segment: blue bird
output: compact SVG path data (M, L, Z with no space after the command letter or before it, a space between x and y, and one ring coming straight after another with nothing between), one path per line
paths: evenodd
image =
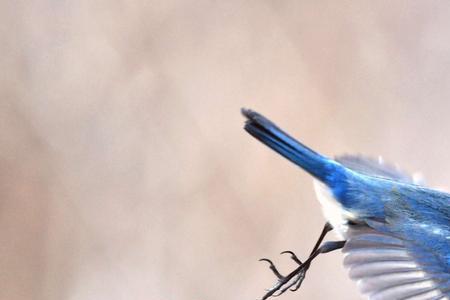
M273 263L267 259L261 259L270 263L270 268L278 279L277 284L266 293L262 299L280 295L288 290L298 290L311 263L317 255L339 249L344 252L344 264L349 270L349 277L356 281L360 291L372 300L384 299L433 300L450 298L450 194L435 190L422 186L411 176L381 161L359 156L343 156L332 159L315 152L290 136L265 117L251 110L242 109L242 113L246 118L245 131L313 176L317 195L327 222L310 256L303 263L292 251L286 251L299 266L287 276L282 276ZM325 236L333 228L341 240L322 243Z

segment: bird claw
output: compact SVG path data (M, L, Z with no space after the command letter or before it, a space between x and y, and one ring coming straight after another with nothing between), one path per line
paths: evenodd
M303 281L305 277L306 273L306 269L305 268L303 273L302 271L301 277L299 273L299 278L297 279L297 283L295 287L294 288L290 288L290 291L294 292L298 290L300 288Z
M270 259L265 258L261 258L260 260L259 258L259 261L263 261L268 262L270 266L269 265L270 270L274 273L277 278L279 279L283 278L283 277L274 264Z
M292 272L285 276L282 275L270 259L264 258L259 260L269 262L271 271L277 276L278 280L275 286L268 290L261 300L265 300L271 297L276 297L281 295L288 290L295 291L299 289L305 277L306 273L310 266L312 260L321 253L325 253L344 247L345 241L328 242L320 247L326 234L334 228L327 222L324 227L308 259L303 262L291 251L284 251L280 254L290 254L292 260L294 260L299 266Z
M279 254L290 254L292 260L293 260L299 265L303 264L302 263L300 259L298 259L298 258L294 252L287 250L288 251L284 251Z
M262 258L258 260L261 261L265 261L268 262L272 267L274 265L272 261L269 259L265 258Z
M283 294L288 290L295 291L299 289L302 283L309 265L310 264L303 264L297 256L291 251L284 251L280 254L290 254L292 259L300 266L289 274L284 276L280 273L274 264L270 259L264 258L260 259L260 261L264 261L269 263L271 271L274 273L278 280L274 287L266 290L267 292L261 300L269 299L267 298L272 297L277 297Z

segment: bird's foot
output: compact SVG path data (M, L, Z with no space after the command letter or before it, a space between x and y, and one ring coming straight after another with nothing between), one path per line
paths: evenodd
M309 263L302 263L300 259L291 251L284 251L280 254L290 254L291 258L299 265L296 269L284 277L278 270L274 264L270 259L264 258L260 259L260 261L265 261L269 263L269 267L278 279L277 283L271 288L267 290L267 293L263 296L261 300L269 299L267 298L272 297L276 297L281 295L287 291L295 291L299 289L305 277L307 271L309 267Z

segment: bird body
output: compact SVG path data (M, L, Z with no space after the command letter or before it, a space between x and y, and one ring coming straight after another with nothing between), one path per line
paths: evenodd
M245 128L250 134L309 173L315 178L314 185L325 216L341 238L346 241L343 251L345 254L344 265L349 268L350 277L356 281L360 290L372 300L383 299L450 299L450 194L419 185L414 178L379 160L368 159L360 156L344 156L331 159L314 151L293 138L263 116L253 111L243 109L243 113L247 120Z

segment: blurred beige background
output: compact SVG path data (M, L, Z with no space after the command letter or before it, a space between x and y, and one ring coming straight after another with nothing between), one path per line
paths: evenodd
M259 110L323 154L358 153L381 155L411 171L422 170L431 186L450 186L450 30L450 3L442 1L129 1L1 1L0 7L0 299L138 299L171 300L218 299L257 299L275 280L265 264L256 261L261 257L272 257L286 272L295 266L278 252L289 249L305 257L314 243L324 222L313 192L310 177L247 135L242 129L243 121L238 109L243 106ZM313 265L300 291L284 295L281 299L361 299L341 264L341 252L320 257Z

